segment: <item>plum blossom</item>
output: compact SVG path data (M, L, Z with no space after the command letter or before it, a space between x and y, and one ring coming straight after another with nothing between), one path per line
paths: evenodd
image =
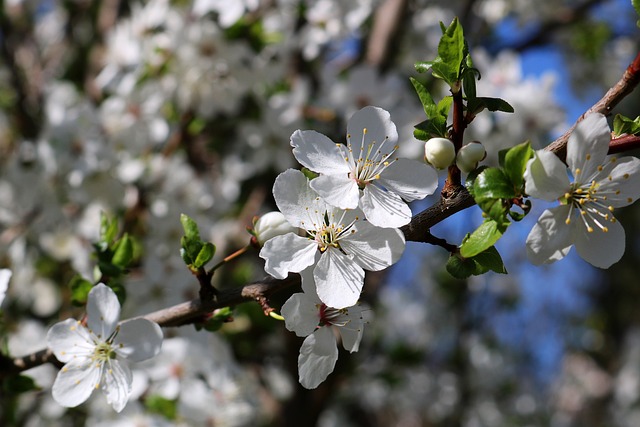
M283 279L290 272L299 272L313 265L313 274L320 300L328 306L340 309L354 305L358 300L362 289L364 278L364 270L379 271L398 261L404 250L405 244L404 236L398 229L376 227L363 220L361 210L343 210L327 204L310 186L308 179L298 170L289 169L278 176L274 185L273 192L277 206L290 224L307 231L307 235L303 237L292 232L274 237L266 242L259 255L266 260L265 271L276 278Z
M338 351L334 329L338 331L341 337L344 348L351 353L358 351L364 328L363 307L358 305L346 308L338 309L332 308L321 302L316 293L312 270L308 269L301 272L303 293L297 293L291 296L282 307L281 313L285 320L286 328L301 337L306 337L301 347L298 360L299 382L307 389L315 388L326 379L333 370L338 357Z
M396 144L398 136L395 124L391 121L389 113L381 108L368 106L358 111L349 120L347 128L347 145L334 143L326 136L314 131L295 131L291 137L294 157L304 166L321 175L311 182L311 187L328 203L341 209L361 209L370 223L379 227L400 227L409 223L411 219L411 211L406 202L421 199L434 192L438 184L436 171L424 163L408 159L398 159L393 156L398 147Z
M565 166L555 154L541 150L536 152L536 156L528 162L525 173L525 191L531 196L549 201L560 200L560 206L545 210L527 237L527 251L529 259L535 264L551 263L563 258L574 244L580 257L596 267L607 268L622 257L625 247L625 232L612 213L614 208L626 206L634 202L640 195L640 160L634 157L617 158L607 155L611 135L606 119L602 114L593 113L579 123L569 139L567 146L567 164L575 181L570 182Z
M117 413L125 407L132 390L132 375L127 361L137 362L153 357L160 351L163 337L162 331L156 323L140 318L133 319L118 324L120 313L120 305L114 292L101 282L90 291L88 296L86 325L82 322L71 318L53 325L47 334L47 342L57 359L65 364L58 373L52 388L52 394L55 401L65 407L75 407L87 400L95 389L102 388L108 402Z

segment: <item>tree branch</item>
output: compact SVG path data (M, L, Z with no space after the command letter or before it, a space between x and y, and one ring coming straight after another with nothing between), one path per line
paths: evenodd
M222 290L208 301L192 300L142 316L165 327L179 326L203 320L215 309L236 305L250 301L264 302L269 296L284 289L300 285L300 275L294 274L283 280L279 280L269 277L242 287ZM437 203L414 216L409 224L401 228L407 241L428 242L430 238L430 228L454 214L474 205L475 201L463 186L459 184L445 197L441 197ZM640 52L627 69L619 82L606 93L604 97L579 118L576 124L592 111L607 114L640 83ZM0 378L50 362L55 362L55 358L49 350L42 350L32 354L13 359L0 356ZM623 136L612 141L610 152L619 152L637 147L640 142L640 136ZM566 146L569 136L576 125L544 149L554 152L563 158L566 154Z

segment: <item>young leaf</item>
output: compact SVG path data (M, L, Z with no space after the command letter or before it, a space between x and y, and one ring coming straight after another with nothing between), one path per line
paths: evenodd
M481 97L477 97L469 100L467 108L471 114L476 115L485 109L494 112L498 111L510 113L514 113L514 108L506 101L500 98Z
M460 254L466 258L471 258L486 250L495 244L503 234L506 229L506 226L502 225L491 219L486 219L469 237L464 240L460 248Z
M524 173L526 169L527 162L534 156L534 150L530 147L530 143L528 141L518 145L507 150L504 155L504 171L511 181L513 187L517 189L521 188L524 183Z
M510 199L516 196L513 186L509 178L502 169L493 167L482 170L477 176L473 184L473 195L477 202L487 199L492 198Z
M502 274L507 274L502 259L494 245L485 250L472 258L466 258L458 254L451 254L447 262L446 267L447 271L454 277L460 279L464 279L474 275L480 275L489 271L493 271Z
M476 265L473 259L462 258L459 254L451 254L446 264L446 271L454 277L458 279L465 279L469 277L475 273L476 269Z
M440 59L442 65L439 69L443 79L453 87L460 79L460 71L466 55L466 46L462 27L456 17L445 31L438 45L438 54L439 56L436 60Z
M124 269L130 264L133 258L133 243L131 238L125 233L123 237L119 241L116 248L113 256L110 262L114 265Z
M205 242L202 246L196 258L193 263L194 268L201 268L212 259L215 253L215 246L209 242Z
M640 116L633 120L620 114L617 114L614 119L613 126L613 131L614 135L619 136L624 134L633 135L640 133Z
M188 239L193 240L199 240L200 236L198 227L196 222L185 214L181 214L180 221L183 227L185 235Z
M75 275L71 280L69 285L71 290L71 301L73 305L79 306L83 306L87 303L88 294L93 287L92 283L78 275Z
M478 265L478 270L483 272L479 274L482 274L490 270L500 274L507 274L507 271L505 267L502 259L500 255L494 245L472 258Z

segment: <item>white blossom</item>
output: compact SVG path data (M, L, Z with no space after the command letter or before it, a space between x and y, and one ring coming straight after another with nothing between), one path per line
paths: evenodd
M573 131L567 145L567 165L575 181L570 182L565 166L555 154L545 151L536 152L535 158L529 161L525 173L525 190L530 196L550 201L558 199L561 205L544 211L527 238L527 252L530 260L535 264L548 263L563 259L573 244L581 257L593 265L602 268L608 268L622 257L625 247L625 232L612 213L615 208L630 205L640 194L640 160L634 157L617 158L607 155L611 135L606 119L602 114L595 113L586 117Z
M86 401L95 389L102 388L108 403L119 413L125 406L131 393L132 377L128 361L137 362L153 357L160 351L163 337L161 329L156 323L140 318L129 320L118 324L120 313L120 305L114 292L101 282L91 290L88 296L86 325L82 322L71 318L53 325L47 334L47 342L57 359L65 364L58 374L52 388L53 397L61 406L74 407Z
M363 220L361 210L342 210L329 205L309 186L309 182L302 172L290 169L276 177L273 191L277 206L291 225L306 230L308 234L304 237L291 233L274 237L266 242L259 255L266 260L265 271L275 277L282 279L290 272L299 272L313 265L313 273L318 295L327 306L338 308L348 307L355 304L359 298L364 280L364 270L379 271L395 263L403 253L405 245L404 235L397 229L376 227Z
M361 208L370 223L380 227L400 227L409 223L411 219L411 211L406 202L421 199L434 192L437 187L437 174L434 169L424 163L408 159L399 159L392 156L398 147L396 143L398 138L397 130L387 111L376 107L365 107L354 114L349 121L347 128L347 145L336 144L324 135L314 131L296 131L291 137L294 156L304 166L321 175L311 182L311 187L328 203L341 209Z
M344 348L351 353L358 351L363 332L364 323L362 307L358 305L339 309L332 308L321 302L316 293L312 269L307 269L301 272L303 293L297 293L291 296L282 307L281 313L285 320L285 325L288 330L295 332L297 336L306 337L301 347L298 361L299 381L305 388L312 389L322 383L333 370L338 357L334 328L338 331L341 337Z

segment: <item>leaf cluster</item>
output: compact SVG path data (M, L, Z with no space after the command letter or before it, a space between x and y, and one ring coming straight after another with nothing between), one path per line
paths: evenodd
M180 253L183 260L190 270L196 272L201 269L212 259L215 254L215 247L212 243L201 240L199 230L196 222L191 218L185 214L181 214L180 220L184 231L184 235L181 239L181 246Z

